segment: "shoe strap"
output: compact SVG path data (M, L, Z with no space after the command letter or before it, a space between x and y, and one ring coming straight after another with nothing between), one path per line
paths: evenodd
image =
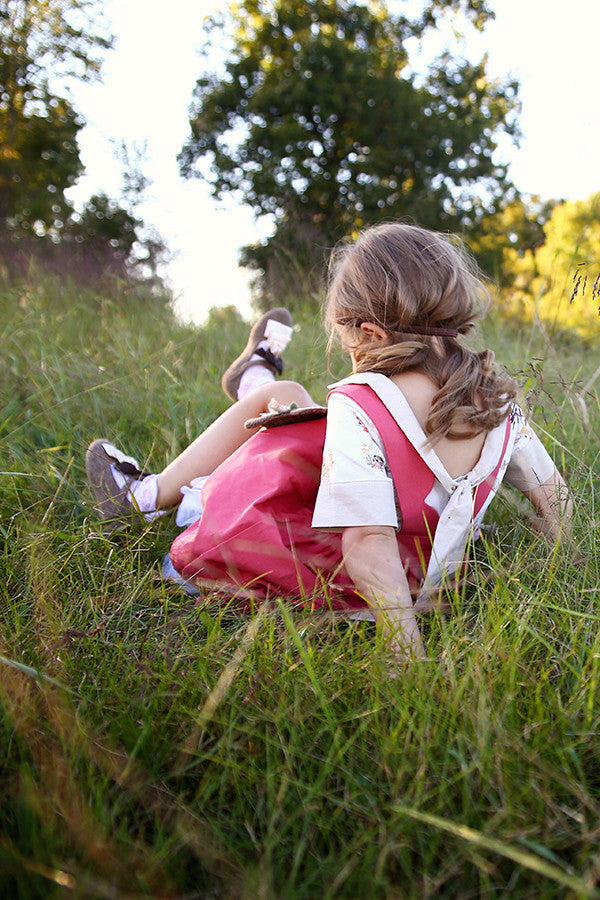
M268 349L262 348L258 348L253 352L262 358L281 375L283 370L283 361L280 356L276 356Z
M110 457L115 461L112 464L120 473L128 477L132 477L138 479L146 478L150 473L141 470L136 466L128 462L119 462L114 457Z

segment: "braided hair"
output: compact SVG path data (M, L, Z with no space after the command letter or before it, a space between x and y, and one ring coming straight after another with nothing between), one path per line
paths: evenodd
M411 371L423 372L438 385L424 429L432 442L444 437L459 439L473 436L496 427L506 418L510 401L516 397L516 383L495 361L493 351L474 352L458 340L471 331L490 298L474 262L456 239L403 223L387 223L366 229L355 242L343 244L332 254L325 317L332 339L335 333L339 334L345 349L353 353L356 372L378 372L389 376ZM366 341L360 325L370 321L385 331L385 339Z

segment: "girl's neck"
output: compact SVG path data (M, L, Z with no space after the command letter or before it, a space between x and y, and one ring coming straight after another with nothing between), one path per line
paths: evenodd
M427 374L417 370L413 370L391 376L391 380L407 395L413 396L419 400L418 406L425 406L429 408L434 395L439 391L439 385Z
M487 432L482 432L474 436L457 440L453 440L446 437L435 441L432 446L436 454L452 478L457 478L466 474L472 469L479 459L486 439ZM394 375L391 379L402 392L415 417L424 431L425 430L433 399L440 388L434 380L424 373L416 371L411 371Z

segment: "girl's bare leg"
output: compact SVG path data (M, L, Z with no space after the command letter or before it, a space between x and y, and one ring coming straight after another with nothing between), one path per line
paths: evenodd
M294 403L300 408L315 405L310 396L300 384L290 381L279 381L259 386L229 408L197 438L172 462L165 468L158 478L157 508L166 509L181 502L181 487L190 483L194 478L209 474L259 429L246 429L243 423L268 411L268 403L273 398L283 405Z

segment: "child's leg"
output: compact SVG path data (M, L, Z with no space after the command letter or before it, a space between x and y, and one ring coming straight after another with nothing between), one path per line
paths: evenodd
M232 362L223 375L221 384L225 393L233 400L239 400L256 387L274 380L277 375L282 375L283 367L282 353L292 336L292 316L287 309L279 307L267 311L252 327L246 346L238 358Z
M104 438L91 443L86 452L86 469L89 482L96 499L96 511L103 520L115 520L130 515L134 509L149 521L182 501L181 488L197 477L208 475L257 430L244 428L245 421L256 418L268 411L268 403L272 399L284 407L294 403L297 407L313 406L311 398L300 385L290 381L275 383L274 378L282 369L281 353L289 341L292 329L292 316L285 308L276 308L265 313L252 328L246 348L227 370L222 383L226 393L237 402L201 435L159 475L142 471L134 458L127 456Z
M258 429L246 429L243 423L268 411L268 403L272 399L283 405L294 403L300 408L314 405L310 396L300 384L289 381L281 381L262 385L253 390L227 410L172 462L158 476L157 508L164 510L181 502L181 488L197 477L209 474L250 437Z

